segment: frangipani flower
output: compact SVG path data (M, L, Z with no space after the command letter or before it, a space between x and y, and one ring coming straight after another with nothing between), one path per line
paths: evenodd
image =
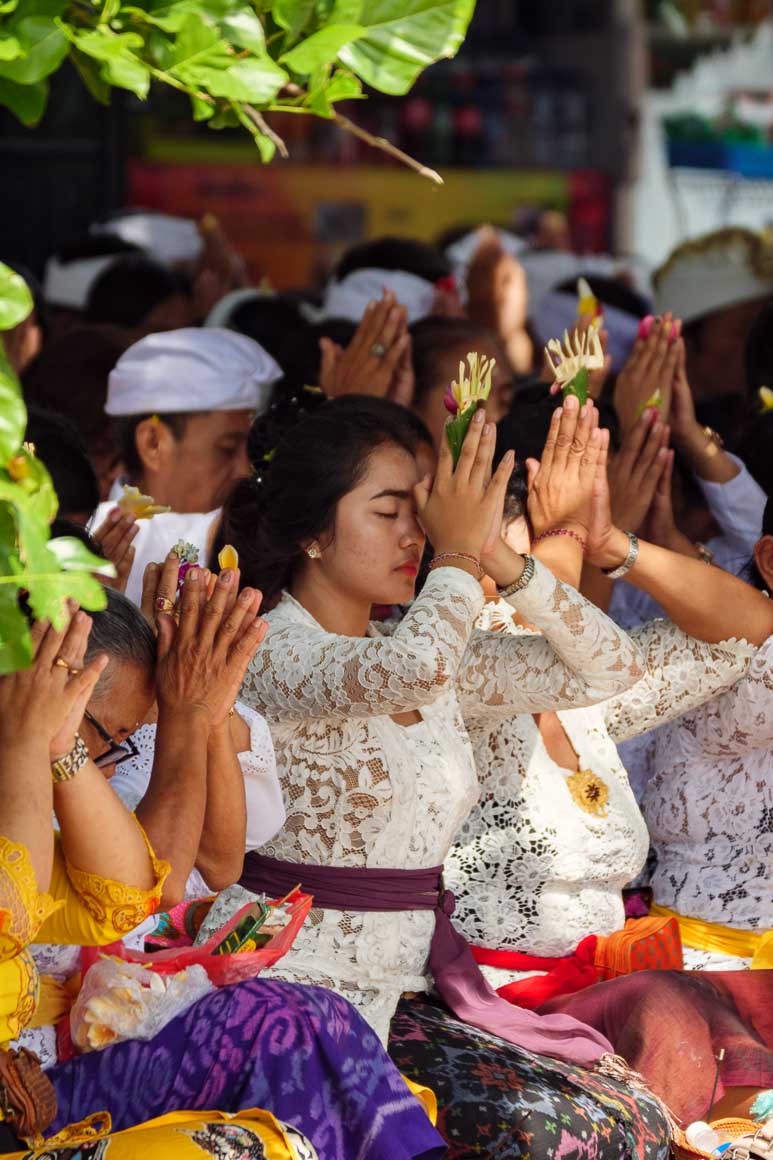
M221 550L218 555L218 562L221 569L230 569L234 570L238 568L239 564L239 558L238 553L232 545L226 544Z
M496 365L496 360L482 357L476 352L471 352L466 356L469 367L469 378L467 375L464 362L459 362L459 380L452 382L445 395L444 402L447 409L452 415L463 415L471 406L474 410L479 403L487 400L491 391L493 371Z
M565 330L563 344L557 339L551 339L545 348L556 380L563 388L567 387L582 369L589 371L604 368L604 355L598 333L594 328L584 332L576 331L571 335Z
M119 509L126 514L133 513L137 519L151 519L154 515L167 513L171 510L169 506L156 505L152 496L142 495L137 487L124 484L123 493L118 502Z
M598 329L601 327L603 319L603 307L594 294L589 284L585 278L580 277L577 282L578 308L578 314L580 318L591 316L592 320L592 325Z

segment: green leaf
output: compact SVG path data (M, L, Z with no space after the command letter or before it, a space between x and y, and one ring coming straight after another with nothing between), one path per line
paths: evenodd
M26 409L18 385L10 374L5 373L0 364L0 461L4 466L17 452L23 439L26 426Z
M82 52L97 59L110 62L124 57L137 49L141 49L145 43L141 35L135 32L127 32L117 33L100 26L100 28L75 34L74 38L77 48Z
M440 58L454 56L462 43L475 6L475 0L360 0L359 22L368 29L363 37L341 49L338 58L373 88L395 96L407 93L423 69Z
M6 3L0 3L0 14L6 14L15 11L18 5L18 0L6 0Z
M193 117L195 122L201 122L210 120L214 115L216 111L216 106L193 95L190 95Z
M206 64L210 67L227 67L233 59L226 41L222 39L217 29L196 16L188 15L177 36L169 66L179 73L190 67Z
M114 565L109 561L92 553L80 540L74 537L58 537L48 541L47 547L56 558L61 569L65 571L82 571L107 577L115 577L116 573Z
M73 48L70 57L75 68L88 91L100 104L109 105L111 90L108 82L102 77L99 66L95 63L95 59L84 54Z
M48 84L44 81L34 85L20 84L7 80L0 76L0 105L5 106L24 124L28 126L33 126L38 123L44 113L48 97Z
M262 24L251 9L245 8L228 15L220 22L221 31L225 34L230 42L250 50L258 55L262 55L266 51L265 36Z
M362 84L357 77L345 70L338 69L333 75L326 87L326 98L331 105L338 101L363 98Z
M351 44L366 33L366 29L359 24L335 24L316 32L279 58L284 66L299 74L308 75L321 66L333 62L344 47Z
M18 604L18 587L13 584L0 585L0 675L11 673L28 667L32 659L32 644L27 621Z
M14 327L24 320L31 312L33 308L33 300L32 295L26 283L22 277L8 266L0 262L0 330L8 330Z
M36 619L49 619L55 628L62 629L66 620L66 600L73 599L86 610L97 610L106 607L106 598L102 584L86 572L65 572L57 571L53 554L48 552L52 562L47 572L25 573L22 581L29 594L28 599Z
M20 42L24 55L21 59L0 63L0 76L20 84L35 84L58 69L68 52L68 39L52 20L37 15L22 19L14 25L14 34Z
M144 100L147 96L150 86L150 72L147 66L130 54L126 55L104 62L101 73L106 83L131 91L138 97Z
M184 70L177 70L178 74L198 85L214 96L257 104L265 104L271 101L288 79L286 73L267 57L262 59L252 58L238 61L226 69L211 68L207 66L186 66Z
M578 398L581 406L587 402L589 377L587 367L581 367L579 371L569 383L563 386L562 391L563 398L573 395Z
M22 49L18 39L12 36L0 38L0 61L9 61L18 58L22 53Z
M272 8L272 15L277 24L287 31L289 40L295 40L307 26L315 12L315 0L276 0Z

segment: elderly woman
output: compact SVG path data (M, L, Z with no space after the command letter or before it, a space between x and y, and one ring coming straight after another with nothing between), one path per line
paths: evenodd
M285 1121L305 1121L305 1127L278 1126L271 1112L252 1113L241 1127L289 1157L296 1142L321 1157L442 1155L441 1144L427 1116L383 1051L342 1000L313 990L258 979L211 993L169 1023L150 1042L126 1041L48 1069L59 1103L54 1129L107 1108L115 1129L131 1129L152 1117L188 1108L225 1111L272 1105ZM228 726L229 712L244 669L266 630L256 616L260 594L248 589L238 598L233 574L224 574L208 604L200 606L201 572L194 568L186 578L179 629L165 612L160 615L158 643L139 611L118 594L110 594L107 613L94 613L95 636L86 649L86 660L102 679L71 715L83 737L80 768L71 781L87 773L92 847L77 850L77 867L92 866L99 852L98 872L115 881L90 886L84 897L85 913L112 905L108 919L97 929L87 925L51 926L54 918L25 931L28 938L88 946L122 937L158 905L168 864L144 872L153 896L129 907L130 897L118 874L131 883L132 865L125 865L132 835L138 834L143 858L148 859L142 831L114 794L103 773L125 750L119 750L156 698L159 706L155 769L168 765L195 771L189 789L202 788L188 816L180 812L178 830L185 832L194 862L206 807L207 768L214 735ZM72 828L81 837L81 814L53 793L64 844ZM78 965L67 945L61 964L47 957L43 968L65 977ZM157 793L158 809L148 808L144 817L158 829L166 807L164 792ZM5 1040L14 1037L33 1015L34 1004L6 1028ZM171 1135L165 1155L185 1155L186 1138ZM207 1123L198 1130L211 1132L225 1150L239 1141L220 1140L224 1127ZM343 1074L358 1075L356 1100L342 1079ZM61 652L77 669L82 646ZM233 805L244 827L244 789ZM3 722L19 716L11 704L3 707ZM309 1100L312 1091L327 1091L326 1101ZM44 1020L54 1009L46 1002L37 1014ZM47 986L48 996L61 997L61 990ZM184 886L188 863L177 872ZM147 1084L148 1068L153 1067L153 1084ZM35 914L34 898L26 908Z

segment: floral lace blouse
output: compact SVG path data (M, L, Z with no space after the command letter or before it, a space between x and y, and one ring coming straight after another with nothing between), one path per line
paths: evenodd
M754 658L745 676L733 688L659 733L655 749L655 773L645 792L643 807L658 859L653 882L656 900L684 915L723 925L757 931L773 929L773 636L769 637Z
M561 767L550 757L533 716L520 714L494 724L467 722L481 784L481 798L466 820L445 864L445 881L457 898L456 921L470 941L483 946L549 957L568 955L590 933L608 934L625 924L621 888L641 870L649 847L649 835L615 745L699 705L741 677L755 649L734 640L711 646L690 638L669 622L658 620L631 633L646 659L646 674L636 685L594 707L566 708L557 715L578 758L577 773ZM488 604L480 621L487 627L528 637L529 631L515 626L508 605ZM522 976L493 967L483 969L495 987Z
M433 570L421 593L399 625L372 625L366 639L329 634L288 594L268 617L270 632L247 672L240 699L265 715L271 727L287 816L285 827L260 851L272 857L302 864L424 869L443 862L456 833L478 797L474 759L465 724L604 699L636 682L643 670L637 647L605 616L538 564L532 582L512 599L524 616L544 629L545 637L519 638L472 630L484 602L480 584L457 568ZM283 978L331 986L353 1002L386 1041L390 1020L401 992L427 990L427 959L434 922L432 912L365 913L313 910L291 950L271 973ZM405 727L392 720L392 715L419 710L421 723Z
M51 880L48 893L38 892L33 868L26 847L0 836L0 1046L15 1038L34 1019L40 996L40 978L29 947L34 939L56 944L105 945L120 938L148 916L159 905L163 883L169 872L169 865L152 857L155 883L151 890L145 891L83 872L67 862L56 837Z

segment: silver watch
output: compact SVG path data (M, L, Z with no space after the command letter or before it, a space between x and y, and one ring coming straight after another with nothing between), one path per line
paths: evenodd
M639 554L639 544L638 537L631 531L626 532L629 542L629 550L622 564L612 569L602 569L602 572L611 579L616 580L622 578L632 569L636 562Z
M518 579L503 589L499 589L497 594L499 598L506 599L511 596L526 588L533 578L535 571L535 558L529 554L524 557L524 567L521 574Z

